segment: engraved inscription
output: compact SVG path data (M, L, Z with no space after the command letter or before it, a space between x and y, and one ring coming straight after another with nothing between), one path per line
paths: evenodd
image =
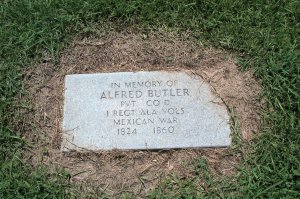
M109 90L104 90L100 91L99 100L117 100L119 106L112 110L106 110L105 115L116 128L116 134L120 136L127 135L134 136L139 134L141 130L137 127L142 126L147 129L147 126L151 125L153 129L153 134L163 134L167 133L176 134L176 124L180 122L180 117L184 115L185 111L184 107L181 107L174 103L172 99L174 98L191 96L191 91L185 87L178 87L179 80L168 80L164 81L160 80L147 80L149 81L135 82L108 82ZM144 107L146 108L139 108Z

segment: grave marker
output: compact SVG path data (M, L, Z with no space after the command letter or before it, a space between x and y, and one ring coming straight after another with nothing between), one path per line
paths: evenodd
M229 117L226 108L220 99L212 93L209 85L202 80L199 76L184 72L135 72L67 75L65 79L65 94L63 120L63 136L62 151L87 149L92 150L125 149L157 149L203 147L220 147L229 146L231 142L230 133Z

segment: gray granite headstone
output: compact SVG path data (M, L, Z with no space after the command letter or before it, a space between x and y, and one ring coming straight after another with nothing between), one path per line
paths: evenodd
M226 108L222 102L211 90L210 86L198 76L188 72L131 72L66 75L65 80L65 92L63 122L63 132L62 151L79 150L85 149L92 150L127 149L155 149L209 147L220 147L229 146L231 142L230 133L229 116Z

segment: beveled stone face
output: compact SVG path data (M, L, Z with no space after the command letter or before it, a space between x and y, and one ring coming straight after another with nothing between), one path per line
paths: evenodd
M184 72L160 72L133 72L67 75L65 79L65 94L63 124L63 136L62 151L87 149L92 150L125 149L163 149L174 148L219 147L229 146L231 142L230 133L229 117L226 108L220 99L211 92L210 86L206 83L198 76Z

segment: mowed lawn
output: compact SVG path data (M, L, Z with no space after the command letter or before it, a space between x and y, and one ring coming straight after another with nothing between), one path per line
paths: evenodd
M206 189L198 189L191 179L177 180L171 182L167 181L149 194L149 198L195 198L199 197L248 198L300 198L300 51L299 47L300 39L300 0L281 1L213 0L155 0L149 1L133 0L3 0L0 3L0 166L0 198L77 198L75 187L69 183L70 174L63 170L50 174L47 168L42 167L33 169L23 161L22 152L30 149L30 145L22 139L22 132L18 132L23 112L30 109L30 105L18 99L27 94L22 82L23 69L35 62L39 62L44 53L48 53L54 58L58 58L60 52L75 34L84 36L97 35L104 28L110 27L116 30L131 29L138 32L154 31L163 26L178 31L191 31L197 40L205 45L228 50L238 54L241 70L251 68L255 72L255 76L262 81L265 106L261 113L262 123L261 132L249 143L243 143L237 146L236 151L245 146L251 153L243 154L236 176L216 181L207 175ZM90 197L105 197L105 193L95 191ZM205 163L199 162L199 169L207 170Z

